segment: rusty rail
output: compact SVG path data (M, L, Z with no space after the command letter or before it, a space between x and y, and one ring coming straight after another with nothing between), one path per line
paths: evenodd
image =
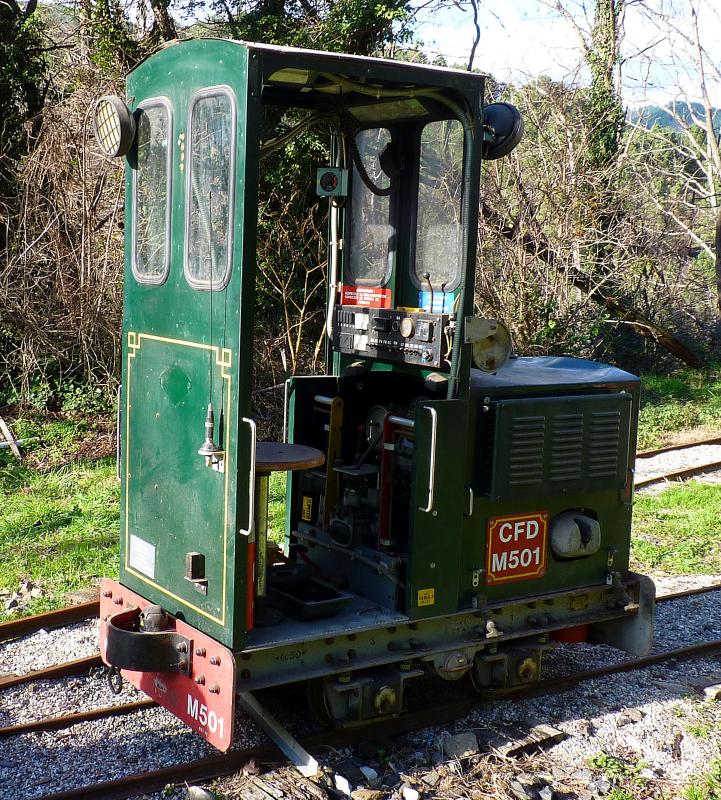
M46 629L61 627L98 616L99 612L99 600L88 602L34 615L16 619L0 623L0 642Z
M643 459L650 458L670 452L687 449L699 446L721 444L721 435L682 444L670 445L651 450L638 451L637 455L637 459Z
M242 751L237 751L159 770L131 775L118 779L44 795L38 800L77 800L90 797L101 797L105 800L126 800L137 795L160 791L167 783L203 782L236 772L252 759L266 763L284 761L274 745L266 744ZM356 744L378 735L385 737L404 734L427 727L448 723L471 712L482 702L477 698L467 698L405 714L396 719L380 721L356 728L324 732L306 737L301 743L306 750L315 754ZM584 681L642 668L673 659L681 661L721 655L721 640L714 640L570 675L546 680L532 686L496 694L493 699L504 697L522 698L568 691Z
M99 653L91 656L60 663L52 666L19 675L12 674L0 676L0 690L11 688L23 684L43 680L80 675L102 665Z

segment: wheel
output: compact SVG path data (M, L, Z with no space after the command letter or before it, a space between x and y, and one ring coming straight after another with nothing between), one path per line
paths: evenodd
M327 699L325 683L324 678L317 678L306 681L306 699L309 710L315 719L326 729L335 729L339 727L337 721L332 714L329 707Z

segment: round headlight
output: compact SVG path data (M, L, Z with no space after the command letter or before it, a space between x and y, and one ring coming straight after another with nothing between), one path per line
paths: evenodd
M500 321L493 319L471 317L466 319L466 342L472 343L472 356L474 364L477 368L485 372L494 372L503 366L512 352L512 340L508 328Z
M99 144L106 155L110 157L120 157L126 155L132 146L136 128L134 118L121 98L115 95L103 96L96 102L94 118L95 133Z

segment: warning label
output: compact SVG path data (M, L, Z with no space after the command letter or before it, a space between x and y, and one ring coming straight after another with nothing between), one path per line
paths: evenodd
M362 307L383 308L391 308L391 290L386 288L341 285L341 303L344 305L353 305Z
M420 607L425 606L434 605L434 600L435 588L427 588L418 590L418 598L417 605Z

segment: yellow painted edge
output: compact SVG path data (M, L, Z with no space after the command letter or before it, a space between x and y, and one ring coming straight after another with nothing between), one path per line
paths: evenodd
M228 458L230 439L231 387L232 376L226 373L232 362L232 351L228 348L218 348L217 346L128 331L128 358L126 382L128 389L126 397L126 470L125 493L125 570L147 584L155 588L164 594L212 621L224 626L225 622L227 588L228 501L229 480ZM227 407L228 420L226 427L224 486L223 563L222 605L222 617L216 617L166 589L129 566L129 497L130 411L131 359L135 358L136 351L140 349L142 338L164 343L215 351L216 364L221 367L221 378L227 381Z

